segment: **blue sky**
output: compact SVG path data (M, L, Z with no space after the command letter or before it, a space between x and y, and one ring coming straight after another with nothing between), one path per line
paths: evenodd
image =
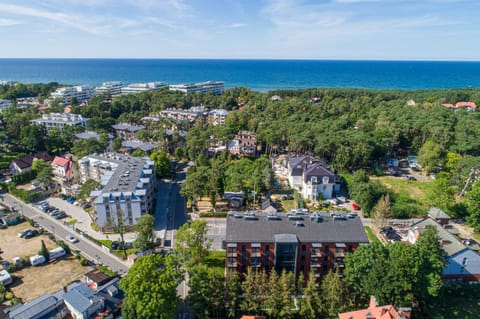
M367 59L480 60L480 23L477 16L480 11L480 0L319 0L315 1L289 0L37 0L0 0L0 34L2 43L0 57L144 58L284 58L329 59Z

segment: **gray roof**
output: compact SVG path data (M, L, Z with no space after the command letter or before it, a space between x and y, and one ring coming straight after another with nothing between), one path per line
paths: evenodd
M305 170L303 175L304 177L305 182L307 182L312 176L316 176L321 178L326 176L330 178L328 182L333 182L335 176L333 172L321 164L320 163L316 163L314 164L310 164L305 166ZM320 181L319 179L318 183L322 183L321 179Z
M438 208L434 207L433 207L428 211L428 215L435 219L450 219L451 217L442 210Z
M78 139L87 139L91 138L100 139L100 135L97 133L93 131L88 131L80 133L79 133L74 136Z
M156 143L149 143L138 141L130 140L126 140L128 141L122 141L122 147L133 149L140 149L146 152L150 151L153 149L158 148L158 144Z
M142 125L132 125L124 123L122 123L118 124L112 125L112 128L116 130L127 131L134 132L145 129L146 127Z
M98 299L93 290L83 283L83 284L73 288L65 294L64 298L65 302L69 304L77 311L82 313L88 309L92 304L90 301L92 299Z
M411 229L413 230L418 229L420 234L424 232L428 226L432 226L436 228L437 232L437 235L443 243L442 247L446 252L448 256L452 256L468 248L456 237L456 236L452 234L447 230L443 228L440 224L430 218L426 218L416 223L412 224Z
M285 234L295 235L300 242L314 242L333 243L337 242L348 243L368 243L369 241L359 217L348 218L346 214L340 213L335 213L337 217L327 213L301 214L292 215L283 213L271 214L266 214L257 212L254 217L239 213L231 214L229 213L227 217L226 234L226 242L259 242L270 243L274 241L276 235Z
M13 310L8 313L9 317L13 319L28 319L36 317L39 314L46 311L50 308L56 305L58 301L54 296L48 294L40 297Z
M317 158L308 155L304 156L292 157L288 158L288 163L291 170L291 176L302 176L305 170L309 176L334 176L333 170L323 161Z

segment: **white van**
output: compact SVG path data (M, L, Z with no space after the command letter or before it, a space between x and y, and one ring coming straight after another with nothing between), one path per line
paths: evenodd
M37 266L45 263L46 261L45 257L42 255L35 255L30 257L30 264L33 266Z
M50 251L49 252L49 258L50 260L57 259L67 254L66 253L66 252L62 247L58 247Z

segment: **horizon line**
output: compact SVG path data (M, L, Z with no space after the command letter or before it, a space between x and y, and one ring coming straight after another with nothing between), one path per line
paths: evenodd
M345 62L349 61L354 62L480 62L480 59L450 58L452 59L444 58L433 59L423 58L402 59L384 58L297 58L267 57L0 57L0 60L214 60L237 61L241 60L246 61L250 60L271 61L326 61L324 62L332 61Z

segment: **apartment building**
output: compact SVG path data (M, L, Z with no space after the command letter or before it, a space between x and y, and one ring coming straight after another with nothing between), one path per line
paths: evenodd
M62 129L66 126L70 126L77 125L81 126L86 127L87 123L87 119L82 117L82 115L69 113L52 113L48 114L43 114L41 118L32 120L30 122L37 125L42 125L46 127L47 131L50 131L54 127Z
M209 81L205 82L190 84L179 84L169 85L169 90L174 91L178 91L182 92L186 94L198 92L203 93L212 92L216 95L220 95L224 89L224 82L216 81Z
M153 91L160 90L160 89L168 87L167 83L161 82L149 82L147 83L133 83L121 88L121 94L134 94L141 93L149 91Z
M229 112L227 110L223 109L213 109L213 110L208 111L207 122L213 125L214 126L225 124L225 121L227 116Z
M132 140L136 138L135 134L139 131L145 129L146 127L142 125L133 125L126 123L121 123L117 124L111 126L114 130L116 135L117 136L125 140Z
M346 253L354 252L360 245L369 243L360 218L353 214L337 213L317 213L307 214L263 213L253 212L245 213L229 212L227 218L225 247L227 252L226 261L226 269L235 270L240 274L245 273L248 267L255 269L264 269L268 272L274 270L278 272L285 270L293 273L298 276L301 272L306 278L311 273L320 280L330 270L338 271L342 275L345 266L343 261Z
M255 156L257 151L257 139L255 133L248 131L240 131L235 137L235 138L229 141L227 145L227 149L230 154L240 156Z
M113 96L122 94L121 90L123 86L123 82L119 81L111 81L109 82L105 82L100 86L95 87L95 94L100 95L109 95Z
M89 179L99 180L101 189L92 191L90 195L97 216L96 223L102 228L108 225L110 221L117 222L118 212L121 210L124 216L124 223L129 226L133 226L139 217L152 211L155 183L154 162L147 158L137 158L117 153L106 153L99 155L92 155L86 156L79 160L78 164L82 183Z
M201 106L194 106L188 109L168 108L160 112L159 115L160 118L165 118L172 119L176 121L186 121L193 122L207 114L205 108Z
M94 88L89 85L79 85L81 86L65 87L59 88L55 91L51 93L51 98L59 101L64 104L69 104L73 98L77 99L78 103L82 103L90 100L90 98L94 93Z

